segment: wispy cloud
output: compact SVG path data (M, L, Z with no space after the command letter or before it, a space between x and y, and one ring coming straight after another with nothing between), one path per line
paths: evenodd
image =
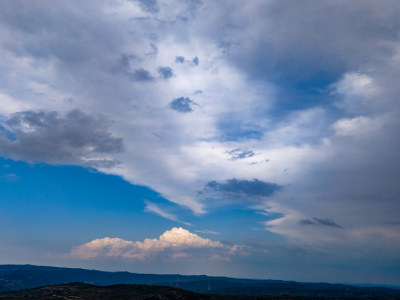
M178 220L178 219L176 216L165 209L160 207L160 206L155 203L149 201L145 201L145 211L153 213L167 219L181 223L186 225L187 226L192 226L192 224L190 223Z
M177 217L171 213L168 212L162 209L156 204L149 201L146 201L145 211L154 213L162 217L170 220L177 221Z
M217 235L221 233L219 232L218 232L210 230L195 230L195 232L199 233L210 234Z
M16 174L11 173L9 174L5 174L0 176L0 179L5 181L12 182L16 182L20 180L20 177Z

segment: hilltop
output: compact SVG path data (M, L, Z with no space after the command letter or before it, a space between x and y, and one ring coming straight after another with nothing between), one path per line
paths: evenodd
M201 275L189 275L167 274L163 275L153 274L143 274L124 272L108 272L92 270L24 265L0 265L0 292L6 292L9 297L11 291L20 291L35 288L35 290L27 291L23 293L38 293L43 296L46 292L58 290L62 293L76 292L93 293L110 295L123 291L124 296L134 291L156 293L178 293L182 299L226 299L224 298L209 298L210 294L214 297L218 295L231 298L234 296L253 297L281 297L285 295L293 295L304 298L341 299L400 299L400 290L382 287L362 287L340 284L318 283L304 283L292 281L239 279L224 277L216 277ZM208 298L185 298L188 292L207 294ZM160 299L179 299L177 298L156 298ZM18 292L13 296L23 295ZM70 283L74 283L71 287Z

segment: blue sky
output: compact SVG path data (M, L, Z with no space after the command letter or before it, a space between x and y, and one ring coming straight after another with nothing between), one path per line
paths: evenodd
M111 0L107 1L4 1L0 3L0 248L0 263L25 263L153 273L200 274L310 281L400 284L400 183L399 88L400 42L399 1L249 1Z

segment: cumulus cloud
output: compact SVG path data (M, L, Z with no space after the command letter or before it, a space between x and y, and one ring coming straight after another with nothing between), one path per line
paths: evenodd
M221 255L226 252L227 256L232 249L227 247L218 241L213 241L209 239L203 238L182 228L174 228L165 232L157 239L145 239L143 242L139 241L134 242L125 240L118 238L110 238L108 237L94 240L79 246L73 247L70 253L70 256L77 259L121 258L133 260L142 260L152 258L161 255L166 255L169 257L185 257L189 255L191 251L199 249L208 254L207 250L211 250L212 255L218 253Z
M5 125L15 136L14 140L0 135L0 152L14 159L32 161L41 161L56 164L78 164L99 167L109 167L113 166L118 162L114 159L107 156L111 154L123 151L124 147L122 139L113 136L108 130L105 120L93 118L78 110L72 110L63 116L56 112L32 111L27 111L16 113L9 119L5 123Z

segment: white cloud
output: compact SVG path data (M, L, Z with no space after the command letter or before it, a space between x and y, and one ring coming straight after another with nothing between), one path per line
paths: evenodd
M339 97L336 102L337 106L345 111L356 115L365 114L370 114L376 112L382 112L382 106L385 107L386 100L384 98L378 84L371 75L352 72L346 72L339 81L331 85L333 89L332 95L340 96Z
M21 103L23 102L13 98L6 94L0 93L0 101L2 104L0 108L0 116L6 116L18 111L26 110L26 107Z
M374 136L382 130L382 120L384 123L385 119L383 118L376 118L374 119L362 116L353 118L349 119L350 118L344 118L339 120L335 122L332 126L336 134L340 136L366 137Z
M209 253L205 250L217 251L219 255L227 255L233 253L230 248L217 241L213 241L209 239L203 238L182 228L174 228L165 232L157 239L145 239L143 242L139 241L134 242L125 240L118 238L110 238L108 237L94 240L79 246L73 247L70 253L71 258L82 259L115 258L121 258L133 260L142 260L154 257L158 255L166 255L175 258L179 258L189 256L191 251L198 249L202 249L202 253Z
M376 93L377 89L373 82L372 78L370 76L363 74L350 72L345 74L341 80L334 85L337 93L342 94L356 96L370 96Z

